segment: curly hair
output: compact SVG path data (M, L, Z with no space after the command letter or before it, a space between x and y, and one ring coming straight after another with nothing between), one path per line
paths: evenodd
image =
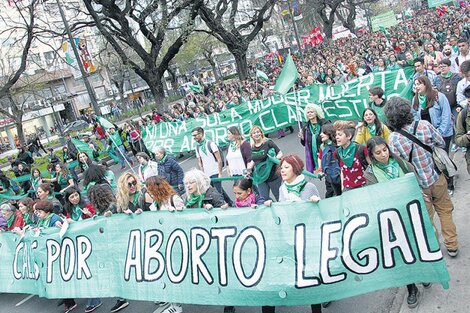
M116 198L113 193L109 185L105 184L99 184L93 186L89 188L87 194L91 204L98 214L100 215L110 209L115 207L116 202Z
M310 110L313 110L318 120L323 119L324 119L324 113L321 107L318 105L314 103L310 103L308 104L307 104L304 110L305 114L304 112L305 117L307 120L308 122L308 118L306 112Z
M205 173L200 170L196 169L193 169L185 173L184 177L185 189L187 195L189 195L190 194L187 188L186 184L190 181L195 181L197 186L197 190L198 194L202 194L205 193L210 186L210 179Z
M146 185L148 192L157 203L161 203L168 200L171 197L176 194L175 190L171 186L163 177L159 176L150 176L146 181Z
M90 164L87 170L85 171L83 176L84 180L83 183L86 187L89 183L93 182L97 184L105 183L107 182L105 177L106 173L106 169L104 166L96 164Z
M118 180L117 187L118 192L117 195L117 211L120 212L124 211L128 207L130 199L129 192L128 179L132 177L136 182L136 190L139 191L142 189L142 184L141 186L140 180L137 175L133 174L134 173L127 172L120 176Z
M407 100L403 98L399 97L391 97L386 103L384 110L388 123L388 125L393 131L402 129L406 125L410 125L413 121L413 117L411 111L411 103Z

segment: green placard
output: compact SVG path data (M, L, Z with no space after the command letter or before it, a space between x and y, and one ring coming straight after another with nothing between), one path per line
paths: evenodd
M175 122L159 123L144 129L142 133L143 139L149 151L154 151L156 147L163 146L172 154L195 150L195 144L190 131L196 127L203 127L207 138L213 140L220 146L226 145L226 136L228 127L237 126L244 134L248 134L253 125L259 125L267 134L297 123L298 119L304 120L303 108L309 103L318 103L322 108L327 119L361 120L363 111L369 104L369 88L376 86L382 87L387 98L393 96L400 96L410 99L412 87L409 81L412 77L414 69L410 67L403 69L374 73L340 84L329 85L321 84L316 84L308 86L295 92L284 95L276 95L267 99L252 101L221 112L212 114L208 116L194 119L189 119L184 122Z
M270 207L219 210L189 209L179 212L146 212L140 215L117 214L109 218L103 217L72 223L61 238L57 228L48 229L37 236L32 236L32 231L21 238L12 233L0 233L0 292L36 294L47 298L72 298L123 297L127 299L213 305L301 305L336 300L386 288L402 286L415 282L437 282L448 288L449 275L417 182L412 174L391 182L379 184L347 192L341 196L323 200L316 204L309 202L277 203Z
M395 14L393 11L388 11L388 12L378 15L371 17L371 21L372 31L376 32L380 30L380 26L387 28L394 26L398 24Z

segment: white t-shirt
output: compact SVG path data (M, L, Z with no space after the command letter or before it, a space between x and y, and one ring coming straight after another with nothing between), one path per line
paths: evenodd
M245 164L240 148L239 148L234 151L229 147L226 155L226 159L231 175L241 175L245 174L243 172L246 168Z
M200 147L196 147L196 157L202 159L203 169L204 173L208 176L217 175L219 174L218 167L218 163L213 154L214 153L215 154L219 149L217 145L214 142L210 141L210 145L211 149L209 149L209 141L206 141L205 146L206 144L206 153L204 153ZM213 153L210 152L212 151Z

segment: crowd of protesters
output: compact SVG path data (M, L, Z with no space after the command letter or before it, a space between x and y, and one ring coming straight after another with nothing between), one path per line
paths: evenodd
M299 87L315 83L341 83L371 72L410 66L416 69L413 81L415 95L411 101L396 97L385 99L381 87L369 89L370 104L360 121L326 120L321 106L311 103L305 107L305 123L298 133L298 144L305 147L305 156L284 154L274 141L268 138L261 127L254 125L246 136L235 126L227 129L229 145L226 154L212 141L207 139L203 128L196 127L190 132L196 145L198 168L185 172L174 158L161 146L149 152L142 140L142 133L148 124L166 121L180 121L220 111L256 99L264 99L272 94L270 87L281 67L274 61L260 62L258 67L271 75L271 83L255 79L204 86L202 93L189 93L183 102L160 114L156 110L146 119L119 126L106 127L97 121L93 130L96 140L87 138L88 152L81 151L68 136L61 159L51 151L47 152L37 139L27 147L21 147L18 157L10 160L16 176L24 179L14 180L0 173L0 194L5 201L0 207L0 230L22 233L26 229L38 230L81 221L97 215L109 217L115 214L139 214L145 211L178 211L194 208L221 208L271 206L274 202L295 201L321 201L317 186L308 179L308 172L325 176L326 198L337 196L354 189L399 178L413 172L420 185L431 221L436 211L448 256L457 257L459 250L457 233L452 214L453 179L449 172L437 168L430 149L441 147L448 154L459 145L465 153L470 169L470 159L467 148L470 144L470 116L466 107L470 100L469 14L466 8L451 8L447 14L440 16L433 10L425 10L383 33L364 32L356 37L326 43L305 53L304 59L295 59L300 73ZM100 159L100 151L108 151L121 166L121 173L117 178ZM49 156L48 174L41 173L35 166L33 153L40 156L40 148ZM232 200L220 182L226 160L227 173L234 178ZM408 286L407 304L413 308L418 304L419 292L415 283ZM177 303L156 302L163 312L182 312L182 306ZM85 311L92 312L102 305L101 299L89 299ZM116 312L130 305L126 299L118 299L111 311ZM66 313L78 307L73 299L63 299ZM135 161L139 164L137 172L123 171ZM322 312L322 304L312 304L311 312ZM274 312L276 307L264 306L261 312ZM225 306L224 313L235 312L235 307ZM82 171L82 185L76 171ZM27 196L13 201L20 193ZM77 160L78 166L68 165Z

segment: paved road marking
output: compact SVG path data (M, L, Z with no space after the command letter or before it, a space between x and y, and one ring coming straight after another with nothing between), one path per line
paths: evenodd
M15 306L17 307L23 304L35 296L36 295L30 295L24 299L16 304Z

